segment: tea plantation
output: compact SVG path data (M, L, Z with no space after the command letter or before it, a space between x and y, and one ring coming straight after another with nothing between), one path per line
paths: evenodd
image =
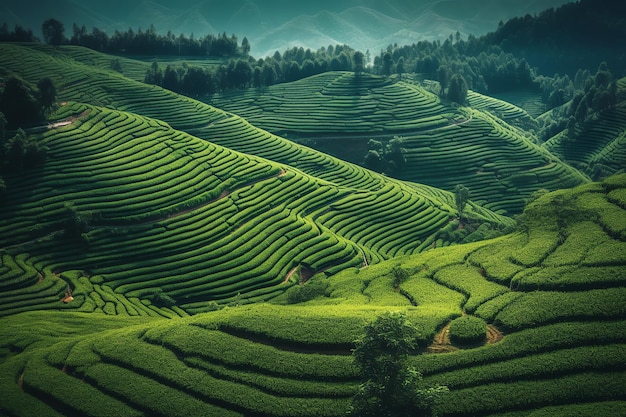
M309 84L337 99L339 108L354 111L352 118L318 102L324 117L343 117L349 130L387 126L391 135L404 130L406 162L427 154L412 168L428 185L397 180L332 157L261 129L242 117L153 86L147 86L108 69L107 57L79 48L0 44L0 77L18 74L31 84L48 75L57 85L60 104L46 125L27 130L27 134L48 150L44 165L2 174L6 185L0 205L0 416L345 416L361 381L350 354L365 325L387 311L401 311L419 330L418 348L408 359L429 385L441 384L451 389L436 410L440 416L626 416L626 173L593 183L496 115L520 126L527 116L503 102L473 95L474 109L445 107L436 97L414 85L364 77L357 89L352 74L332 73L301 81L301 94ZM472 197L460 222L454 194L432 185L452 189L462 178ZM369 108L375 100L407 111L396 116ZM490 210L518 211L534 196L516 221ZM418 118L407 114L416 100L424 100ZM286 106L280 111L294 118L304 110ZM289 118L278 116L269 121L284 124ZM252 99L240 112L261 104ZM367 113L372 114L371 127L362 123ZM541 187L555 190L536 197ZM285 86L284 94L298 94Z
M496 99L469 91L468 100L471 108L458 108L441 102L438 96L409 80L392 83L388 78L364 74L356 77L353 73L329 72L302 80L257 90L253 89L219 95L211 99L211 103L241 116L253 124L277 134L282 134L360 164L368 151L368 143L371 139L380 140L386 147L393 138L398 142L403 161L392 174L396 177L452 191L458 183L470 188L473 199L492 210L510 214L519 213L532 193L541 188L554 189L571 187L587 182L586 176L536 144L533 135L522 129L536 128L537 122L520 108ZM230 147L237 146L231 143L223 143Z
M10 415L209 415L344 416L359 381L349 352L365 323L385 311L403 311L420 330L422 350L410 358L429 384L446 384L451 390L437 411L444 416L494 415L501 416L624 415L626 346L626 277L624 201L614 198L626 189L626 175L571 190L547 194L529 206L516 233L493 240L432 250L421 254L400 257L364 268L349 268L331 277L316 275L300 288L322 283L321 290L307 302L287 306L289 291L269 304L233 305L213 312L172 319L66 311L21 313L3 317L0 409ZM442 353L430 353L429 344L438 339L438 332L460 314L483 318L500 335L477 347L446 345ZM396 290L394 281L398 268L408 273ZM587 246L575 254L570 250L576 242Z
M577 126L572 133L564 132L556 136L545 144L545 148L573 166L577 167L592 178L601 178L621 171L626 164L626 106L623 100L616 105L609 109L582 126ZM620 79L617 84L617 88L621 91L626 91L626 79Z

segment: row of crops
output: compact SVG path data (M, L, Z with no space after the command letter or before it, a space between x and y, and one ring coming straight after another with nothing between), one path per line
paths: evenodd
M537 123L523 110L506 102L471 92L467 98L473 110L469 112L444 106L435 95L414 84L403 82L392 83L386 78L367 75L358 77L351 73L325 73L310 78L257 91L251 90L220 95L211 102L245 118L251 123L273 132L287 132L323 140L318 142L333 152L332 141L358 137L365 143L374 137L387 141L392 135L400 138L405 164L397 174L404 179L452 191L458 183L470 188L473 199L494 210L515 213L521 212L530 194L541 188L554 189L571 187L588 181L585 176L571 168L537 145L518 127L535 128ZM337 147L337 153L346 154L341 145ZM365 153L362 147L355 147L355 151ZM352 155L353 160L359 160L358 155ZM226 147L240 144L225 143Z
M318 132L326 126L334 129L341 124L333 118L340 118L351 123L363 123L363 127L351 127L341 130L342 134L358 130L369 133L365 141L382 126L387 139L399 134L403 137L401 146L406 163L401 176L406 179L452 191L459 182L470 188L472 197L494 210L505 210L511 213L520 212L528 195L540 188L553 189L574 186L586 180L583 176L533 144L516 129L487 114L475 111L471 114L443 106L437 97L418 86L407 83L389 83L385 78L369 76L356 77L351 73L325 73L296 83L273 86L278 92L250 90L240 94L247 97L242 107L251 108L268 99L267 109L274 109L279 104L290 112L301 129L311 119L310 128ZM7 51L3 56L16 56L20 58L1 62L10 70L23 73L34 82L41 77L52 74L56 84L60 86L60 98L121 109L164 121L174 128L237 151L258 156L295 167L310 175L345 186L376 190L388 183L389 179L256 128L266 126L250 115L248 120L156 87L134 82L111 71L77 63L66 56L63 50L44 51L12 45L1 45ZM331 109L315 117L307 114L297 106L312 106L311 111L320 111L326 104L336 102ZM278 122L284 119L273 111L269 119ZM226 107L229 100L238 101L232 97L218 104ZM381 107L384 111L372 111L372 105ZM76 55L76 48L72 48L68 55ZM426 191L412 186L413 192ZM345 113L359 110L359 115ZM369 122L361 119L373 117Z
M503 210L512 214L521 211L532 193L541 188L553 189L571 187L588 181L584 176L527 139L516 130L485 113L472 111L471 120L424 134L410 135L402 139L403 152L407 161L403 176L408 179L426 183L445 189L453 189L456 184L462 184L470 189L470 197L495 211Z
M309 135L322 135L346 133L352 134L356 133L372 135L405 130L422 130L448 125L452 110L444 107L434 95L428 94L419 86L401 83L393 84L387 78L364 74L357 76L348 72L327 72L296 82L276 85L260 90L249 90L218 95L211 99L211 103L244 118L255 125L273 132L292 132Z
M74 293L75 304L85 303L82 310L134 315L154 312L170 316L200 312L212 307L206 302L237 303L270 299L283 292L290 272L301 267L312 273L323 271L330 275L347 267L373 263L400 254L418 253L428 247L442 227L456 214L447 201L440 201L430 189L423 195L405 184L370 175L362 184L354 177L367 171L345 165L352 177L342 182L361 184L354 188L311 177L293 168L241 154L174 130L163 122L127 113L69 102L56 115L69 122L36 135L48 148L48 159L43 169L6 177L9 185L5 211L0 217L4 248L11 254L29 253L23 261L31 271L23 291L57 282L45 302L63 297L62 287L81 288L76 279L38 281L38 276L49 277L73 270L83 271L91 284L102 285L125 297L89 290ZM182 311L173 311L141 303L154 298L156 293L165 293ZM80 236L69 233L76 217L89 219ZM17 312L18 305L10 303L5 313ZM487 221L498 223L505 220L492 215Z
M622 105L603 111L601 116L588 122L582 127L576 127L572 133L564 132L554 137L544 145L548 150L587 174L592 178L604 177L621 171L626 164L626 106ZM626 90L626 80L620 84L622 90Z
M0 401L0 410L11 415L150 415L344 416L360 381L349 352L366 323L386 310L403 311L420 330L422 351L410 356L410 363L422 372L426 383L447 385L450 391L436 410L441 416L623 416L626 403L626 323L625 252L606 251L601 260L593 248L624 246L626 222L611 220L610 211L626 209L611 196L626 188L625 174L602 183L547 195L536 201L525 214L527 229L495 240L438 249L416 255L400 257L365 268L349 268L332 277L315 276L311 281L324 280L328 285L326 293L301 305L260 304L244 305L175 320L121 316L118 326L105 315L56 313L64 318L62 327L50 324L48 332L26 332L24 322L37 329L55 317L32 313L7 317L0 333L0 386L5 394ZM462 313L480 317L505 333L502 339L485 345L438 354L424 353L426 346L443 326ZM572 241L587 240L589 250L559 258ZM399 267L408 274L397 290L392 282ZM562 199L571 210L565 213L554 210L554 204ZM559 226L565 236L548 245ZM590 222L600 229L585 240ZM598 287L599 277L613 274Z
M532 117L522 108L503 100L488 96L472 91L468 91L467 99L469 106L476 110L485 111L495 115L512 126L516 126L528 130L538 127L536 120Z
M192 415L343 416L360 382L349 353L365 324L385 311L403 311L420 332L420 350L410 359L430 383L448 385L451 391L437 410L443 416L490 416L625 415L625 362L626 176L542 196L525 210L517 233L492 240L425 251L455 215L453 194L430 187L393 180L326 156L253 127L244 120L209 106L66 60L63 51L0 44L0 63L4 69L22 73L34 83L43 73L53 74L63 98L89 103L68 102L55 116L69 123L34 135L49 149L45 166L6 177L7 192L0 218L0 414L14 416ZM427 354L427 346L449 322L463 314L481 318L505 336L476 348L461 348L445 354ZM461 124L429 133L477 129L474 137L509 137L516 145L508 157L524 162L528 149L505 125L488 123L490 116L478 112ZM287 306L291 290L322 287L308 302ZM467 214L502 225L507 219L471 204ZM324 87L338 97L351 96L344 79ZM81 234L65 233L77 215L90 221ZM503 162L482 169L494 169L503 178L508 175ZM292 285L317 272L304 286ZM142 116L94 104L140 112ZM548 162L542 169L558 169Z

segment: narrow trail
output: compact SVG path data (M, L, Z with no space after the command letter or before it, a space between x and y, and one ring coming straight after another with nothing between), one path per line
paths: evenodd
M287 283L296 271L297 271L298 267L299 266L295 266L289 271L284 280L283 283Z
M56 121L56 122L24 129L26 133L38 133L42 132L56 128L70 125L79 119L84 117L88 115L91 110L88 109L77 115L73 115L64 119Z

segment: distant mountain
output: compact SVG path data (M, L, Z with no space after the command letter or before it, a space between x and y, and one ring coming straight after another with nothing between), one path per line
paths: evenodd
M41 24L46 18L53 17L65 23L66 35L71 36L73 23L101 29L110 34L115 30L146 28L153 24L158 31L202 35L209 33L225 32L250 39L253 56L261 56L293 46L317 48L331 44L347 44L357 49L376 51L392 43L404 44L426 39L431 40L443 38L455 33L480 35L496 29L499 22L518 16L535 13L570 2L566 0L513 0L505 2L494 0L395 0L383 2L372 0L346 0L306 2L255 0L233 0L226 2L211 0L147 0L137 3L118 0L104 2L93 0L59 0L53 3L41 0L36 5L18 0L5 0L0 7L0 22L6 22L11 29L15 24L30 28L39 36Z

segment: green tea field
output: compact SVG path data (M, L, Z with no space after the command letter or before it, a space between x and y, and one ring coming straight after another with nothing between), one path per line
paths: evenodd
M500 100L471 92L468 97L471 108L458 108L442 103L438 96L413 83L401 81L393 83L385 77L330 72L299 81L257 90L253 89L215 96L210 103L241 116L253 124L280 135L284 135L356 163L361 163L368 151L368 142L372 139L381 141L387 147L392 139L397 139L402 161L392 175L398 178L431 185L450 191L459 183L469 188L473 199L496 211L510 214L519 213L532 193L540 189L567 188L587 182L586 176L536 144L533 136L520 128L533 128L537 123L524 110Z
M0 43L0 88L15 75L31 86L48 76L57 87L56 106L39 125L27 127L23 134L45 151L45 161L25 167L3 166L0 194L0 416L152 416L345 417L362 381L351 354L368 323L388 312L401 312L420 333L407 361L421 373L426 386L445 385L449 390L433 411L444 417L487 417L626 416L626 176L623 172L623 109L618 106L580 130L578 140L594 134L603 137L576 153L558 136L539 146L529 130L535 119L515 105L470 91L468 108L449 105L418 85L385 77L335 71L266 89L224 94L209 104L137 81L146 63L123 58L128 75L110 69L112 57L79 47ZM303 144L303 139L341 146L342 140L375 140L401 154L405 164L397 177L340 159ZM464 209L454 188L461 183L470 190ZM603 180L590 181L600 171Z

